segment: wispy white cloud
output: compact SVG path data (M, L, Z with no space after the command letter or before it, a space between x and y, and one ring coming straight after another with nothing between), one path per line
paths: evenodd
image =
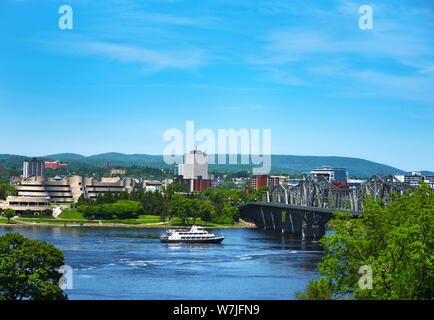
M370 88L380 97L390 97L428 102L434 103L434 96L431 92L434 82L434 31L429 27L432 11L428 8L410 9L406 7L391 8L383 3L374 4L374 30L365 31L357 28L359 4L352 1L337 1L336 7L327 13L322 12L318 15L328 15L330 19L320 21L310 18L318 23L315 27L305 28L298 26L285 27L272 29L261 38L263 44L261 49L248 59L248 63L267 72L269 79L279 84L321 86L327 88L330 81L340 81L343 88L337 89L334 83L336 93L348 86L351 90L357 85L362 91ZM396 15L405 17L397 20Z
M419 57L432 58L432 54L434 47L434 43L428 39L423 37L416 37L399 34L389 34L372 32L370 35L363 34L347 36L349 34L330 34L316 30L274 30L269 33L266 39L267 44L264 48L265 52L263 56L251 61L260 64L278 64L303 60L311 58L318 59L322 55L331 54L336 55L351 54L360 57L389 58L402 62Z
M154 12L156 13L130 11L120 13L120 17L123 19L128 19L130 23L153 24L165 24L183 26L200 27L204 27L212 25L221 20L220 18L211 16L197 17L186 16Z
M190 69L199 67L206 63L203 50L199 49L184 49L180 48L177 50L156 50L130 44L105 42L101 41L72 40L68 41L39 41L43 44L50 50L60 51L65 54L74 55L92 55L124 63L136 63L141 65L143 71L158 71L168 69Z
M189 88L201 90L201 89L206 90L232 91L246 92L261 91L282 91L282 89L271 87L238 87L222 86L207 84L190 83L178 84L169 84L153 83L149 84L129 83L102 83L100 84L87 84L79 85L79 87L100 88L100 89L113 88L150 88ZM255 106L259 108L261 106Z
M266 67L257 68L257 69L266 72L267 76L266 75L267 80L276 83L285 85L296 86L304 85L304 82L300 77L298 73L288 68L284 69L270 66Z
M153 70L158 70L170 68L175 68L182 69L196 67L201 65L204 63L202 50L185 51L181 50L177 51L160 51L143 48L131 45L107 43L103 42L86 42L77 44L83 53L96 54L101 55L124 62L134 62L141 63Z
M429 103L434 103L434 91L432 90L434 87L434 77L424 76L413 76L393 75L382 72L368 70L352 72L349 76L362 82L366 87L370 89L370 96L381 96L416 101L423 101Z

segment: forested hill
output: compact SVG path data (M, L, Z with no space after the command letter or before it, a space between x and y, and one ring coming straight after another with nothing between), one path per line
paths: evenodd
M407 172L400 169L383 164L370 161L365 159L333 156L306 156L284 155L272 155L271 164L273 173L294 173L298 174L308 172L314 168L325 166L342 167L346 168L349 172L350 176L357 177L369 177L375 174L402 174ZM116 167L137 166L146 166L166 168L173 167L165 164L161 155L138 154L108 153L86 156L70 153L63 153L38 157L38 159L49 160L59 160L63 162L68 163L71 168L95 168L99 167L104 163L109 163ZM5 154L0 154L0 167L21 169L23 160L32 158L29 156L25 156ZM232 172L251 169L254 165L228 164L224 165L218 164L209 164L209 170ZM428 175L434 175L434 172L423 171L422 173ZM241 163L239 155L237 163Z

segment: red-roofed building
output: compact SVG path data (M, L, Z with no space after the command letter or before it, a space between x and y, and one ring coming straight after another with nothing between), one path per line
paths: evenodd
M64 163L62 163L58 160L51 162L45 162L45 169L50 169L55 170L59 168L68 168L68 164Z

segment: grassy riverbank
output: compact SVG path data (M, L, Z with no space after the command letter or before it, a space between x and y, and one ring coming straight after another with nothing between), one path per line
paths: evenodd
M193 224L193 218L187 219L185 226L179 218L174 218L171 220L161 221L159 215L141 215L135 219L102 220L92 220L84 218L81 212L70 209L65 209L57 219L51 216L36 217L18 217L9 221L4 217L0 217L0 225L40 226L81 226L104 227L146 227L163 228L168 226L177 227L187 227ZM242 222L231 224L221 224L206 222L196 218L195 224L204 226L210 228L245 228L252 227L250 224Z
M16 221L12 220L11 219L8 223L8 219L3 217L0 217L0 225L4 225L19 224Z

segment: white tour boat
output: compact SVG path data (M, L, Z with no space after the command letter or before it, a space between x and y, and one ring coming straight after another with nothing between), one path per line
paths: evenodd
M179 230L169 229L166 233L162 234L160 238L161 242L185 242L192 243L190 242L199 243L218 243L223 242L224 236L216 236L212 233L207 232L203 227L195 226L193 225L191 229L187 231L188 230Z

